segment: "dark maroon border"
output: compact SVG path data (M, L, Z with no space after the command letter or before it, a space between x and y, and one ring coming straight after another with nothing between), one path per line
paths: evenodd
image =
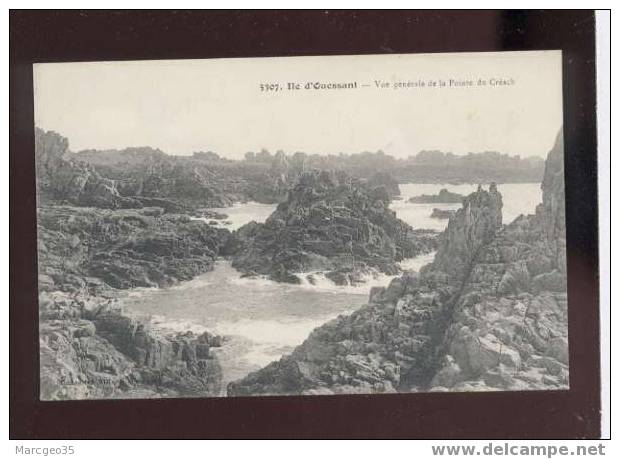
M440 11L36 11L10 11L10 437L14 439L41 438L85 439L118 438L594 438L600 436L600 404L598 272L594 14L590 11ZM413 394L354 396L51 402L38 402L38 358L32 67L32 62L270 56L525 50L532 49L563 49L564 127L566 158L570 355L570 391L554 392L462 394Z

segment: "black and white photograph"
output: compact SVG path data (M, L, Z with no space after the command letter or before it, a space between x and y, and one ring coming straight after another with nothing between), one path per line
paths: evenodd
M562 91L562 51L542 51L43 63L33 65L36 172L40 374L40 400L126 399L509 391L560 391L569 389L564 156Z

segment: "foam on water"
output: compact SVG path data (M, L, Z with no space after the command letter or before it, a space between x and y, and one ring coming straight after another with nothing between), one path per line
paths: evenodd
M200 334L209 331L205 326L190 320L181 320L169 319L162 315L151 315L150 318L150 323L153 327L165 332L176 333L180 333L190 331L196 334Z
M361 281L355 285L345 285L341 286L336 284L327 277L324 272L316 271L311 272L297 274L301 281L299 288L312 290L317 292L334 293L346 292L355 295L362 295L367 296L371 288L375 286L387 286L394 276L390 276L382 273L374 274L367 274L363 276Z
M369 291L372 286L376 286L387 285L394 276L390 276L383 274L373 276L369 274L365 276L363 281L356 285L347 285L341 286L336 284L326 277L325 273L320 271L313 271L302 273L295 273L300 280L299 284L280 283L269 279L264 276L240 277L228 280L231 284L246 288L263 289L292 292L297 291L305 291L328 294L335 294L368 295Z
M295 274L300 280L300 284L286 284L277 282L269 279L265 276L235 277L228 280L231 284L249 288L261 288L293 291L297 289L307 290L315 292L338 294L347 293L347 294L368 296L371 287L382 286L387 286L393 279L400 275L390 275L382 273L368 273L362 276L361 281L353 285L339 285L335 283L326 276L325 272L319 271L308 271ZM410 259L406 259L399 263L400 268L404 271L419 271L421 267L433 261L435 252L431 252Z
M406 259L399 263L400 268L405 271L414 271L419 272L420 269L427 264L431 263L434 259L436 252L435 251L425 254L421 255L417 257Z
M231 337L222 348L216 349L223 370L225 383L240 378L289 352L297 345L304 341L313 329L342 314L350 314L367 302L369 292L372 286L387 286L395 276L367 276L363 284L352 286L337 286L321 272L299 274L301 284L278 283L263 277L242 277L228 261L218 260L213 271L170 288L158 289L147 288L132 290L122 300L124 308L133 314L151 317L152 326L168 332L192 331L200 333L206 330ZM465 195L476 190L477 185L400 184L403 199L392 203L391 207L399 217L416 228L443 230L447 224L447 220L430 219L432 208L457 209L460 204L415 204L406 202L410 197L422 194L436 194L442 188ZM502 184L497 187L503 196L504 210L504 222L508 223L521 213L533 213L541 198L539 184ZM232 230L252 221L263 222L273 211L276 206L253 203L239 203L231 208L215 210L229 215L232 225L221 225ZM433 252L400 262L402 270L419 271L422 266L433 261ZM312 284L307 278L312 275Z

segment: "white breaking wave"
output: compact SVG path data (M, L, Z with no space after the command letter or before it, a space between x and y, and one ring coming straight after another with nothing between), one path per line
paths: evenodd
M368 295L371 288L375 286L387 286L392 279L398 276L392 276L384 274L378 274L376 275L368 274L362 277L363 281L355 285L338 285L325 276L325 272L315 271L294 274L301 280L299 284L282 283L271 280L264 276L258 276L231 278L227 281L231 284L256 289L274 289L305 290L323 293L364 295Z
M297 286L299 288L328 293L345 293L363 295L368 295L371 288L377 286L387 286L391 280L395 277L381 273L375 274L367 274L362 277L362 282L355 285L338 285L325 276L325 272L312 271L314 272L298 273L297 275L302 282Z
M196 334L201 334L210 330L206 327L194 321L188 320L171 319L160 315L150 315L150 323L152 327L163 332L174 333L181 333L190 331Z
M328 279L323 272L300 273L301 285L274 282L264 277L243 277L231 265L230 261L218 260L212 271L199 276L193 280L165 289L143 288L130 291L125 299L128 310L151 319L152 327L165 333L175 333L189 330L197 334L206 331L231 337L223 348L213 349L220 357L226 381L236 380L280 357L302 343L315 328L342 314L350 314L366 303L370 289L374 286L388 286L395 276L382 275L365 277L363 284L352 286L338 286ZM400 218L417 228L434 228L442 231L448 221L429 218L433 205L422 205L405 202L407 198L415 195L437 193L442 185L413 185L400 185L404 200L394 202L392 207ZM237 203L231 208L214 210L228 214L232 225L221 225L232 230L251 221L263 222L277 207L252 203ZM524 192L536 196L540 188L539 184L507 185L499 185L504 198L504 220L518 213L531 213L532 205L524 205ZM435 253L429 253L398 263L403 271L418 271L425 265L433 261ZM457 187L447 186L450 190L464 194L474 190L472 184ZM309 274L314 278L312 284L308 279Z
M432 262L434 259L436 252L434 251L429 253L421 255L416 257L403 260L399 264L400 268L405 271L414 271L418 272L422 267Z
M265 276L237 277L232 277L227 280L230 284L257 289L263 288L272 289L301 289L325 293L342 293L358 295L368 295L372 287L387 287L392 280L401 275L389 275L381 273L369 273L363 276L361 282L355 285L338 285L325 276L325 272L319 271L308 271L310 272L294 273L300 280L300 284L290 284L277 282L269 279ZM425 265L433 261L436 252L431 252L410 259L406 259L399 263L400 268L404 271L418 271Z

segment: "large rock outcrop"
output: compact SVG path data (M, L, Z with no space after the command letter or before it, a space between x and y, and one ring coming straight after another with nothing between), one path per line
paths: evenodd
M222 191L223 186L213 179L213 173L207 169L195 167L190 164L176 163L169 161L160 161L149 166L142 177L138 176L128 182L137 187L136 191L139 196L149 198L165 198L181 202L187 205L213 207L226 207L233 204L236 197Z
M48 400L100 398L116 398L220 395L221 370L217 360L210 351L212 347L219 347L222 339L208 333L198 335L191 333L164 334L150 328L149 324L123 315L112 299L60 292L43 292L40 296L40 355L41 399Z
M167 286L179 281L188 280L199 274L210 270L221 248L226 245L230 233L226 230L212 227L183 215L166 214L159 208L145 208L137 210L111 210L63 206L45 206L38 209L38 246L40 283L59 290L79 290L93 278L113 288L153 287Z
M554 263L555 268L566 274L566 237L565 214L564 149L563 132L559 131L554 146L550 152L547 159L542 183L543 201L537 208L536 213L539 223L543 229L546 242L545 246Z
M182 215L163 214L163 209L115 210L62 206L45 206L38 209L38 244L41 369L41 397L45 399L116 398L166 396L200 396L221 394L221 371L216 358L208 352L210 347L219 346L219 340L208 334L163 334L151 328L148 323L127 316L116 304L119 289L138 287L163 287L210 270L220 249L226 244L229 234L227 230L216 229Z
M167 155L162 151L148 147L140 147L121 150L87 150L72 154L71 157L88 163L103 176L114 180L120 194L142 201L153 199L163 199L184 207L194 209L202 207L229 207L233 202L250 200L266 203L277 203L286 198L290 176L295 173L288 168L288 162L283 154L278 154L264 162L246 162L227 160L212 152L197 152L189 157Z
M417 231L396 217L394 212L388 208L390 199L389 192L383 187L374 187L339 173L316 171L302 174L296 186L289 192L288 199L280 205L264 224L251 223L239 229L232 238L229 250L234 254L233 266L247 274L262 274L278 281L299 282L298 274L313 271L323 271L338 284L355 283L361 275L379 271L388 274L398 274L400 270L397 263L405 259L433 250L435 234L423 231Z
M446 229L440 237L441 241L432 267L440 272L449 274L453 279L463 279L481 248L491 242L502 225L502 198L495 184L491 184L488 192L481 189L465 198L462 206L449 221Z
M388 289L373 289L368 304L352 314L340 317L314 330L305 342L288 355L228 386L229 395L366 393L424 391L459 391L567 389L568 383L567 304L565 267L560 267L566 257L563 242L563 197L561 136L549 156L543 185L543 203L532 216L522 216L506 227L501 225L501 195L494 185L487 192L480 189L466 198L464 204L451 219L443 235L434 261L422 269L419 275L409 273L392 281Z
M370 304L348 316L342 316L312 332L309 338L291 354L240 381L229 385L229 393L241 395L268 393L313 393L318 390L328 393L373 392L389 392L405 390L427 383L434 367L434 350L441 342L449 317L462 286L462 277L471 270L471 265L481 247L492 238L501 220L501 196L494 190L490 192L480 190L468 197L462 209L457 212L442 237L434 262L423 269L420 275L408 274L393 281L387 289L373 289Z
M66 145L60 136L46 135L53 141L40 150L43 170L40 175L38 221L39 314L41 398L45 400L70 399L221 395L221 371L217 359L209 349L221 345L221 340L207 333L200 335L189 333L164 334L150 327L149 323L127 316L115 303L119 289L138 287L163 287L210 270L222 247L226 245L230 233L190 219L187 215L169 214L159 207L147 207L139 209L110 209L63 205L57 203L85 203L84 196L89 190L68 179L76 170L73 163L62 158ZM78 193L78 201L71 200L72 193Z
M68 153L69 144L67 139L52 131L44 131L35 127L35 151L37 174L38 199L41 204L52 202L58 202L82 206L89 206L113 209L120 208L142 208L141 202L131 198L121 196L114 181L103 177L92 167L85 163L70 159Z

